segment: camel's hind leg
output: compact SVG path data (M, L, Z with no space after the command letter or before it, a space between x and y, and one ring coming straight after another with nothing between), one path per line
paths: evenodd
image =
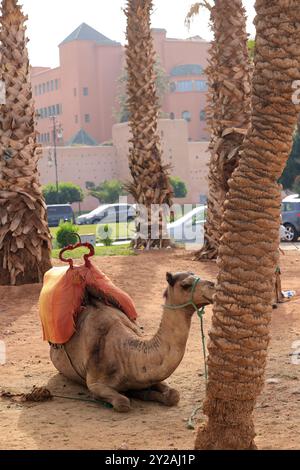
M170 387L162 381L162 383L158 383L154 385L147 389L141 390L131 390L125 393L132 398L135 398L146 401L156 401L161 403L167 406L176 406L180 400L180 396L178 391Z
M107 385L96 380L94 382L92 378L87 378L87 386L94 396L103 400L111 404L116 411L121 412L128 412L131 408L130 404L130 400L125 396L119 393L115 390Z

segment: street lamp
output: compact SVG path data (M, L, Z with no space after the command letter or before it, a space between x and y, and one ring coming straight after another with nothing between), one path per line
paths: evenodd
M54 158L55 169L56 181L56 190L58 194L59 188L58 176L57 155L57 138L61 139L63 135L62 128L60 124L57 128L57 125L56 116L52 116L50 119L52 122L52 136L53 140ZM48 162L49 166L52 165L52 156L49 156Z

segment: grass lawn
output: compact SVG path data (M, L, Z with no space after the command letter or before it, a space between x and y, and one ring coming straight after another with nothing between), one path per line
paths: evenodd
M106 247L95 247L95 256L127 256L136 255L128 243L124 245L118 245ZM64 258L69 258L76 259L81 258L89 251L85 248L80 248L73 251L69 251L64 253ZM59 255L60 249L52 249L52 258L59 259Z
M111 229L112 229L112 233L111 238L115 240L116 239L131 239L135 230L135 226L134 222L127 223L125 222L118 224L108 224ZM97 236L99 236L99 231L105 226L97 223L92 225L81 225L77 226L79 230L79 235L94 234L98 233ZM55 238L58 227L50 228L51 235Z

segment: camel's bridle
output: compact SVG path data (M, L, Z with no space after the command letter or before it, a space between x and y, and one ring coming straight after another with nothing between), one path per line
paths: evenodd
M205 312L205 307L203 306L202 308L198 308L194 301L194 296L195 290L198 284L201 280L201 278L199 277L195 277L191 292L191 297L189 301L183 304L177 305L172 305L166 304L163 306L169 309L175 310L187 307L191 305L195 310L200 320L201 328L202 344L204 361L205 379L207 383L208 376L207 371L206 356L205 337L204 333L203 316Z

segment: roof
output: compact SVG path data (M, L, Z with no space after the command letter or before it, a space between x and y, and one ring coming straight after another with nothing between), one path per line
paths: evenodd
M70 146L75 145L80 145L97 146L98 144L98 142L92 137L83 129L80 129L70 140L70 141L66 144Z
M80 24L73 32L60 43L60 45L64 44L68 42L77 41L90 41L95 42L100 45L109 45L114 46L112 45L118 46L121 44L108 38L90 26L85 23Z
M300 202L300 195L296 194L292 194L294 195L290 195L284 198L282 202Z

